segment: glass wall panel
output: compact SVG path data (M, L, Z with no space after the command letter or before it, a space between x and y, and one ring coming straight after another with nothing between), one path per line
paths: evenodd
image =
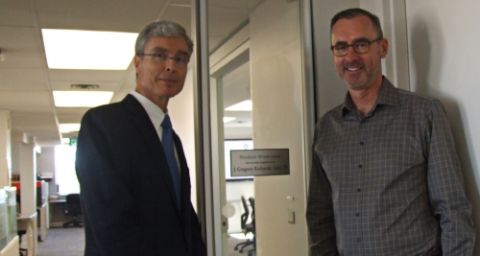
M208 99L211 148L213 225L214 255L308 255L308 239L304 217L306 189L305 184L308 163L309 135L309 99L304 70L305 60L303 43L302 10L304 1L253 0L211 0L207 2L208 60L209 64ZM229 149L234 147L245 149L255 148L270 149L289 149L290 175L234 177L229 170ZM231 110L237 103L244 107L239 110Z

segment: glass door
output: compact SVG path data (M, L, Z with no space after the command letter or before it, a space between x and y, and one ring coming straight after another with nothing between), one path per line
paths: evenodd
M253 222L254 182L252 176L242 177L232 176L230 170L230 149L253 149L252 130L252 105L250 91L250 69L248 41L248 22L250 10L254 8L260 1L220 1L210 0L208 4L208 34L210 78L210 95L212 154L213 209L215 248L215 255L240 255L241 253L254 255L254 226Z
M223 253L220 255L233 255L254 249L254 232L252 201L254 197L253 176L233 176L230 169L230 150L239 149L253 149L252 131L251 104L249 77L248 48L241 51L228 54L217 68L212 69L211 81L212 109L216 113L212 115L213 125L215 131L213 147L218 160L213 162L213 174L214 184L218 185L217 192L214 196L216 202L216 223L222 227L218 231L217 241L223 241L217 248Z
M304 1L250 0L207 0L204 16L206 41L201 51L208 56L207 65L202 65L202 69L209 68L208 72L202 73L202 93L202 99L209 110L204 120L209 132L205 137L210 144L206 152L212 154L205 157L211 172L206 175L206 193L207 209L207 230L209 250L214 256L247 255L308 255L308 239L304 216L306 189L305 185L308 162L310 115L308 110L312 93L305 86L304 57L301 14ZM265 150L288 149L289 173L249 177L234 177L230 171L229 150L235 148L246 149L252 148Z

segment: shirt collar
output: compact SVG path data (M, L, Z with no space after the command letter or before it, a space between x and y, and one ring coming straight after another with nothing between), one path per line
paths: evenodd
M399 97L399 93L389 80L385 77L383 77L381 87L376 102L372 111L372 113L376 111L377 107L380 106L385 105L398 106L400 102ZM356 111L356 109L351 98L349 93L347 93L341 110L341 115L344 116L351 112Z
M161 124L166 114L163 111L163 110L147 98L141 94L134 90L133 90L129 93L133 96L138 100L145 110L150 119L157 130L157 132L160 126L161 128Z

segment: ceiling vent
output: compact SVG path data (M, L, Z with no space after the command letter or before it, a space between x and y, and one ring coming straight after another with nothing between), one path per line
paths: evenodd
M5 56L2 50L2 48L0 48L0 62L4 62L5 60Z
M101 87L97 84L83 84L79 83L81 84L71 84L71 86L69 86L73 89L88 90L96 89L98 89Z

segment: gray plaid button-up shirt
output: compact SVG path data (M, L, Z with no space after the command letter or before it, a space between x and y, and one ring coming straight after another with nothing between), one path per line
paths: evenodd
M325 114L317 124L313 149L313 163L311 175L307 211L307 218L310 234L313 255L363 255L367 256L382 255L390 256L399 255L472 255L475 237L471 216L471 207L465 195L464 183L450 128L443 108L438 101L418 96L396 88L385 78L373 110L367 116L363 116L356 111L348 94L344 103Z

